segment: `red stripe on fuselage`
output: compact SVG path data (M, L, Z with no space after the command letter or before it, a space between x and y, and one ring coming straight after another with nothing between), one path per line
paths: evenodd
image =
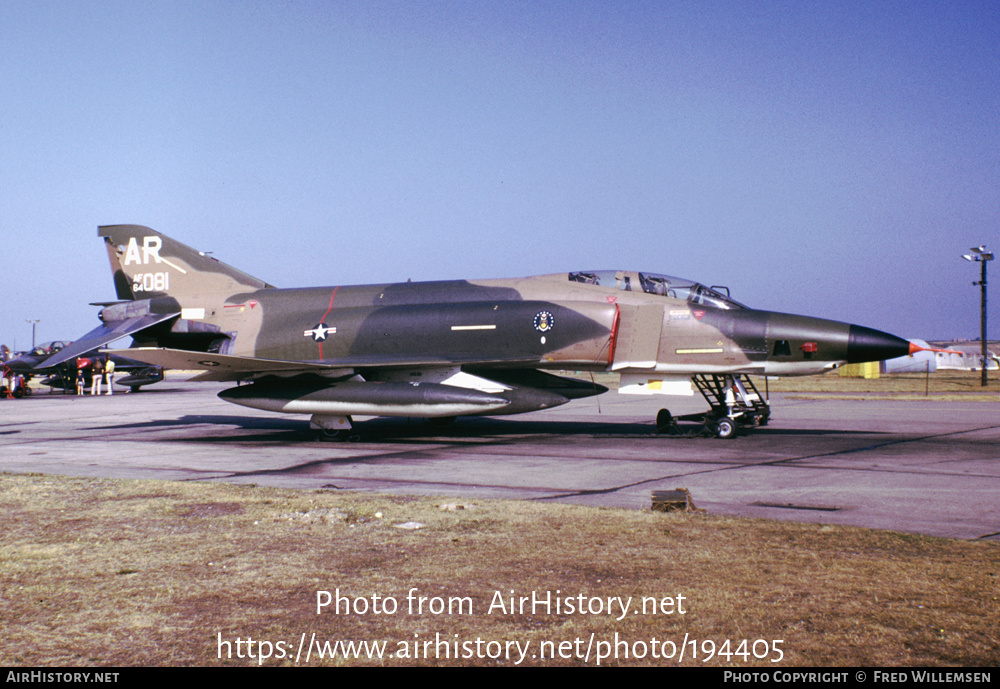
M608 365L611 366L614 362L614 357L616 349L619 324L620 324L620 307L616 302L615 306L616 310L613 322L609 339L609 344Z
M333 289L327 311L323 315L320 320L321 325L325 320L329 314L332 310L333 302L339 286L338 286ZM323 352L322 341L318 341L319 357L321 359L323 359Z

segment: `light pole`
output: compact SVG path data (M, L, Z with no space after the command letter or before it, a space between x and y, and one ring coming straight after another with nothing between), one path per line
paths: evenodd
M32 349L34 349L36 345L36 326L40 319L26 319L26 321L32 325Z
M981 263L981 280L972 284L981 286L981 383L983 387L987 386L987 364L988 360L987 341L987 262L994 259L993 253L987 251L984 245L971 248L973 254L962 255L965 260Z

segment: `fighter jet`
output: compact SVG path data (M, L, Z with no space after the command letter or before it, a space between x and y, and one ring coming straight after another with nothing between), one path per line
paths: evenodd
M8 372L22 376L26 382L37 376L45 376L42 384L52 388L71 389L75 386L77 359L82 358L93 362L99 355L103 360L104 354L98 354L96 347L68 359L62 359L53 365L50 361L56 361L56 356L68 346L65 341L52 341L35 346L31 350L8 359L0 365L6 378ZM137 391L143 386L150 385L163 380L163 372L161 368L121 356L115 355L111 357L119 374L114 380L117 385L128 387L133 392ZM30 393L30 388L25 385L14 391L15 397Z
M0 393L18 398L31 394L31 389L27 384L33 376L41 374L48 376L44 382L54 387L65 387L63 379L59 371L60 367L43 370L39 369L39 364L64 348L66 343L59 341L52 341L35 346L29 351L13 353L4 345L0 354L0 371L6 384L0 387ZM14 381L19 376L20 380Z
M846 363L881 360L910 353L911 342L877 330L828 320L751 309L730 298L727 290L665 275L630 270L582 271L521 278L279 289L147 227L135 225L101 226L119 301L103 304L100 326L45 363L51 364L129 335L135 347L112 352L162 367L204 371L193 379L240 382L218 396L233 403L269 411L310 415L311 426L332 437L350 430L355 415L449 419L460 416L514 414L544 409L607 391L602 385L552 374L554 370L620 373L619 393L704 395L710 406L703 419L706 428L724 439L768 421L771 409L747 376L819 374ZM670 426L670 413L661 409L656 426Z

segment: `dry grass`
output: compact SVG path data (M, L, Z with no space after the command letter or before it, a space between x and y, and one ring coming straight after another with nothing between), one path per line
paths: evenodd
M233 654L249 651L246 640L288 644L265 664L290 664L304 634L323 640L387 641L387 654L440 637L463 652L497 650L484 642L531 643L524 664L595 664L594 645L586 662L581 658L590 640L627 643L646 657L606 659L605 664L674 665L678 660L651 657L654 637L661 654L688 638L683 665L703 663L710 645L731 640L728 657L715 656L707 664L786 666L996 665L1000 660L1000 549L995 545L841 527L501 501L479 501L458 512L440 510L440 499L281 490L249 486L0 475L0 512L6 529L0 547L0 617L4 622L0 659L1 665L255 665L253 658L219 659L219 634ZM486 614L496 590L505 595L560 590L560 596L630 597L684 597L685 614L582 615L529 610L521 615ZM400 604L396 614L316 614L317 590L337 590L353 598L392 597ZM427 598L469 598L473 614L408 614L406 597L411 588ZM515 664L502 658L316 659L309 664ZM734 654L743 640L782 640L782 663ZM570 642L571 657L544 659L536 656L545 641ZM394 526L412 520L425 527L407 531Z
M940 371L929 375L913 373L884 375L873 379L843 377L834 372L820 376L797 377L776 379L768 381L770 392L819 393L825 396L840 395L851 398L931 399L935 400L1000 401L1000 379L995 372L990 372L987 388L981 387L981 374L977 372L953 371Z
M867 379L841 376L835 371L822 375L774 378L767 380L766 385L770 393L791 393L797 397L814 397L856 399L872 398L909 400L924 399L940 401L1000 401L1000 376L994 371L989 372L987 388L981 387L981 373L975 372L945 370L928 375L913 373L884 375L874 379ZM568 371L561 374L588 381L592 380L613 390L618 388L618 374L576 372ZM765 389L765 380L761 377L753 375L752 380L763 394Z

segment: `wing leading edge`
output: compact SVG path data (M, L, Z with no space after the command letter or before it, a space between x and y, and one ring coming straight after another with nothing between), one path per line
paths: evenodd
M107 353L123 356L166 368L177 370L200 370L205 371L191 380L200 381L236 381L272 375L283 375L299 373L328 374L332 372L341 373L357 370L376 370L410 368L435 368L459 366L466 363L483 364L482 359L470 358L468 362L433 357L363 356L325 360L321 362L278 360L165 348L139 348L107 350ZM537 361L518 358L490 361L509 367L537 365Z

